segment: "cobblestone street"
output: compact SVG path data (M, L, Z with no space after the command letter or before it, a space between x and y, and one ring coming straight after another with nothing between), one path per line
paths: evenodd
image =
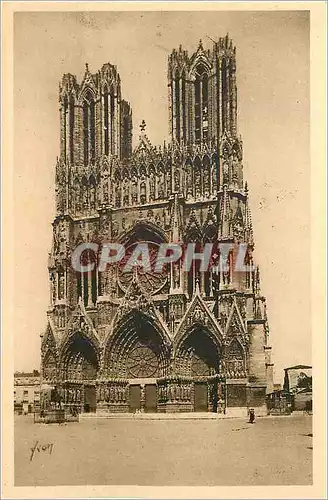
M212 486L217 485L309 485L312 481L312 420L311 416L296 415L288 417L272 417L258 418L253 426L242 419L201 420L171 420L91 419L69 424L33 424L33 417L15 416L15 486L32 486L102 484L115 485L130 484L159 486L174 485Z

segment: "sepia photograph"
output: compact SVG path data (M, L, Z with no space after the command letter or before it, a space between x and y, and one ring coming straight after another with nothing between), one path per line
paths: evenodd
M314 160L311 146L313 115L317 108L311 100L312 64L312 22L325 13L297 2L282 9L263 2L232 4L157 3L43 3L11 3L11 27L12 161L2 226L11 244L10 263L2 279L10 281L11 296L6 296L4 339L12 356L4 362L10 373L2 385L8 397L2 407L10 419L11 461L11 498L84 498L87 490L73 487L125 487L129 489L106 490L106 497L170 498L170 487L186 487L183 498L292 498L325 498L322 477L314 469L315 437L324 446L324 435L314 434L313 417L324 418L325 311L321 307L324 276L318 276L313 264L320 265L321 253L314 259L313 244L320 221L313 224L313 168L322 173L323 159ZM161 493L147 493L138 487L161 487ZM313 283L320 297L316 306L313 294ZM214 487L203 494L196 487ZM320 448L321 467L327 456ZM317 192L318 201L326 195L323 189ZM252 494L247 487L264 487ZM299 487L293 491L274 487ZM315 309L319 327L314 328ZM88 496L97 497L96 488Z

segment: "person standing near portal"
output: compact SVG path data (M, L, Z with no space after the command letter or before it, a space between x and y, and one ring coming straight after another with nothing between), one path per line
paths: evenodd
M250 408L249 411L249 423L253 424L255 420L255 412L253 408Z

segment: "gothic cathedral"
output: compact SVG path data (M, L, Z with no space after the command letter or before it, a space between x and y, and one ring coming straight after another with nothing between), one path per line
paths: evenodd
M108 63L93 75L87 66L82 84L71 74L64 74L59 89L60 115L60 154L56 166L56 214L53 224L53 243L49 258L50 297L47 326L41 345L42 385L56 388L65 407L82 412L213 412L225 414L244 414L247 408L255 406L258 413L265 412L266 393L272 392L273 365L270 360L269 332L265 297L261 294L259 270L253 259L254 243L247 184L243 178L243 147L237 128L236 49L227 35L216 43L211 50L205 50L200 42L196 52L190 56L181 47L170 54L168 62L168 90L170 142L159 147L151 145L142 122L138 145L132 150L132 113L129 103L122 98L120 77L115 66ZM130 272L123 272L120 263L99 271L97 267L86 273L75 272L71 262L71 253L80 243L114 241L122 243L128 255L138 242L148 242L151 257L162 242L193 243L200 248L206 243L231 243L225 270L214 264L203 273L194 262L189 272L184 271L180 261L166 267L161 273L136 267ZM242 272L234 270L239 243L247 245L247 270Z

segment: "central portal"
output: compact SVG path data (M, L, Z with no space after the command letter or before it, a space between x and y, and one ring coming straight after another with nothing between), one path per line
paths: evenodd
M165 376L168 367L170 363L170 348L164 334L155 323L154 319L150 316L139 311L133 310L121 319L117 326L117 330L111 339L107 349L108 375L112 378L125 378L130 380L145 379L149 378L154 379Z

